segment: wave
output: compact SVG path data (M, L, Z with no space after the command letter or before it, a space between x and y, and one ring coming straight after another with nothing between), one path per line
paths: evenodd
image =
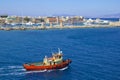
M18 69L14 70L11 72L8 71L8 74L7 72L2 74L0 72L0 76L15 75L22 75L32 73L36 73L47 72L47 70L34 71L27 71L24 69Z
M5 68L0 68L0 70L3 70Z
M23 74L24 71L25 73L25 69L21 66L4 66L0 68L0 76L13 75L19 75Z
M3 71L5 70L7 71L14 70L23 70L25 69L21 66L2 66L4 67L0 67L0 71L4 70Z
M23 68L23 66L8 66L8 68L12 69L17 68L18 69L19 68Z
M62 71L68 69L68 65L67 67L60 69L58 70Z
M66 68L58 69L48 70L44 70L32 71L27 71L24 73L33 73L46 72L50 72L58 70L62 71L67 69L69 67L64 67Z
M40 70L38 71L27 71L24 73L36 73L43 72L47 72L47 70Z
M50 72L58 70L62 71L67 69L69 67L67 67L60 69L46 70L32 71L27 71L21 66L8 66L0 68L0 76L14 75L22 75L32 73L39 73L46 72Z

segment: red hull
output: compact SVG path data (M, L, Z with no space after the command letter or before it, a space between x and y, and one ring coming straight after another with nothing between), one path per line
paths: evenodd
M67 59L69 60L66 60L59 64L51 65L39 65L41 66L31 65L25 64L23 65L24 67L27 71L38 70L46 70L59 69L63 68L67 66L71 63L71 60Z

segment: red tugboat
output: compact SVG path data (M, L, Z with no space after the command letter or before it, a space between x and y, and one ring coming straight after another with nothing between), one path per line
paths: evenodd
M63 56L62 51L61 52L59 48L58 51L58 52L51 55L53 56L49 58L48 59L46 55L45 58L44 57L43 62L31 63L27 63L23 65L24 67L27 71L40 70L48 70L61 69L67 67L72 61L69 59L63 60Z

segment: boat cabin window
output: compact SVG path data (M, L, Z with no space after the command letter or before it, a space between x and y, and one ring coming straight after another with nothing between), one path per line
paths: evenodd
M61 58L61 56L58 57Z

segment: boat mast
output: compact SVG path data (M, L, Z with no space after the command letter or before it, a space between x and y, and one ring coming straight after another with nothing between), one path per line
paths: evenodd
M58 49L58 53L61 54L62 52L59 47Z

